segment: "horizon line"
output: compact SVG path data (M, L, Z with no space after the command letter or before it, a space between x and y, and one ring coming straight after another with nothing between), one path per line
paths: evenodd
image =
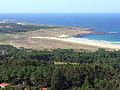
M41 13L37 12L39 13L33 12L26 12L28 13L22 12L13 12L9 13L5 12L0 12L0 14L120 14L120 12L55 12L57 13L53 12L43 12Z

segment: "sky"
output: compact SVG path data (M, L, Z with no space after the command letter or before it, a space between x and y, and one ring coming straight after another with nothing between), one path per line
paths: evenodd
M120 13L120 0L0 0L0 13Z

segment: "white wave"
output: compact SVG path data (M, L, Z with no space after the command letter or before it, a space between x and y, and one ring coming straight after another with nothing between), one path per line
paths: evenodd
M120 32L118 32L107 32L110 34L116 34Z
M110 43L116 44L120 44L120 42L112 42Z

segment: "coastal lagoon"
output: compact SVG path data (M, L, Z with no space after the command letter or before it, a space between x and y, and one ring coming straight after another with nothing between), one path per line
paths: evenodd
M102 32L105 34L100 35L90 34L88 35L84 35L84 39L85 38L93 40L107 41L107 42L116 44L120 44L120 14L114 14L110 13L106 14L86 14L88 13L80 14L57 14L53 13L55 14L0 14L0 20L14 20L20 22L27 22L39 24L57 25L62 26L78 26L92 29L93 30Z

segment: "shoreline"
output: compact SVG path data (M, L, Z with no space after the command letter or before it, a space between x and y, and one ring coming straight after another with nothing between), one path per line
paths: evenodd
M35 31L33 31L17 33L12 39L8 41L9 44L13 46L18 48L21 47L27 48L38 49L55 49L59 48L68 49L72 49L79 50L77 49L91 50L95 50L99 48L99 47L87 44L81 43L77 43L79 42L74 40L70 40L69 41L70 37L75 37L77 35L81 36L87 34L104 34L101 32L97 32L88 28L68 28L68 27L66 28L62 27L64 28L48 29L41 30Z
M64 38L50 37L43 37L37 36L39 37L31 37L29 38L38 39L42 39L55 40L61 41L74 43L88 45L89 46L93 46L101 48L111 49L120 50L120 45L116 44L112 44L106 41L90 40L85 38L76 38L72 37L68 38Z

